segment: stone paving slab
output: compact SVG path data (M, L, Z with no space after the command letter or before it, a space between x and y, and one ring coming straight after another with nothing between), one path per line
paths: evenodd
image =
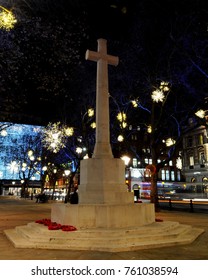
M169 247L140 249L135 251L117 252L92 251L74 250L33 249L21 248L15 248L5 235L4 232L7 229L13 229L17 226L22 226L39 219L50 218L51 208L51 203L56 203L58 202L42 203L38 204L33 200L18 199L7 197L0 197L0 259L3 260L79 260L148 260L160 260L164 259L168 260L193 260L208 259L208 215L204 213L193 213L174 211L161 210L161 212L156 213L156 217L165 221L172 221L181 223L187 225L191 225L192 227L204 230L204 233L200 235L197 239L190 244L178 245L174 245Z

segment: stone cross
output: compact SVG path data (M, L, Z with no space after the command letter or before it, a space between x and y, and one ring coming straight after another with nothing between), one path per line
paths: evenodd
M93 158L113 158L110 142L109 116L109 101L108 78L108 64L117 66L119 61L118 57L112 56L107 54L107 41L104 39L98 39L98 52L87 50L85 59L97 62L97 70L96 93L96 141L94 150L93 154Z

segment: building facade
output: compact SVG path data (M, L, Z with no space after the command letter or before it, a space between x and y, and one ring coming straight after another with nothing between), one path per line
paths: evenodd
M198 192L208 192L208 134L206 126L200 126L186 133L183 139L183 172L186 179L187 186L194 188Z

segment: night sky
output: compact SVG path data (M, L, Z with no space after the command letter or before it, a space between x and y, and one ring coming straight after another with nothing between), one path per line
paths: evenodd
M207 82L208 72L207 68L208 58L208 10L206 1L180 0L88 0L26 0L6 1L0 0L0 4L8 8L12 7L18 18L18 24L8 35L1 31L0 60L0 87L1 111L5 112L6 117L17 114L21 116L29 116L28 121L44 123L57 120L69 120L87 104L94 105L96 64L85 60L86 49L97 50L97 39L104 38L108 40L108 50L110 54L119 56L119 66L115 69L109 66L110 88L111 93L118 101L121 96L125 99L138 96L144 99L151 91L154 84L164 79L169 81L179 96L190 95L189 101L193 103L200 102L207 96L208 89ZM78 102L81 108L77 106Z

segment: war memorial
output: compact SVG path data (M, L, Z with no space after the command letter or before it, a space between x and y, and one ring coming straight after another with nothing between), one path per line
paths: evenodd
M194 241L205 230L171 221L160 222L155 219L155 211L153 203L134 203L133 193L127 192L125 182L125 165L123 160L113 157L110 142L109 113L108 65L116 66L119 61L118 57L107 54L107 41L104 39L98 39L98 48L97 52L89 50L86 53L86 59L97 63L96 98L96 142L92 158L82 160L80 168L79 203L73 204L55 203L51 205L51 221L58 224L73 226L76 230L71 231L53 230L49 230L41 224L33 222L10 229L4 230L6 235L16 248L64 249L67 250L87 250L116 252L136 250L148 248L160 247L184 244L188 244Z

